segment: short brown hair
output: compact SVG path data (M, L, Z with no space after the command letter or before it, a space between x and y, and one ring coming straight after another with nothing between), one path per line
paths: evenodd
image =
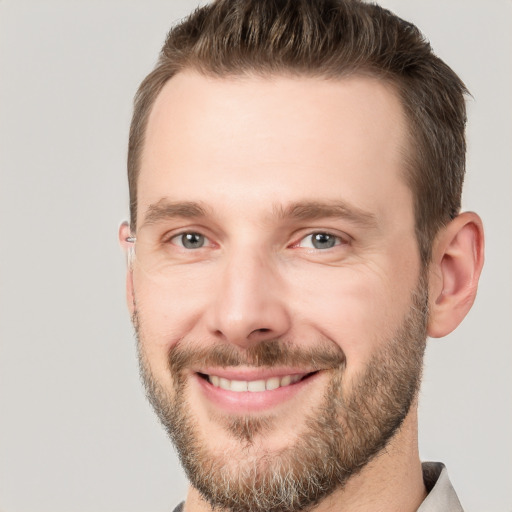
M415 26L401 19L386 9L358 0L219 0L198 9L169 32L156 67L143 81L136 94L129 141L128 170L132 230L136 229L137 182L148 117L155 100L165 83L181 70L194 69L206 75L225 76L251 73L266 74L290 74L336 78L356 73L369 74L392 83L399 94L409 122L410 153L407 158L405 178L414 195L416 234L423 263L428 263L433 239L440 228L457 215L460 205L465 168L465 127L466 121L465 86L453 70L434 54L430 45Z

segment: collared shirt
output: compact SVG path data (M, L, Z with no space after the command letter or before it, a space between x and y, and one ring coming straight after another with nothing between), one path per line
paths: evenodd
M443 463L436 462L422 462L423 478L428 494L424 501L417 510L417 512L463 512L461 504L449 479L447 471ZM184 501L175 508L173 512L183 512Z
M436 462L422 462L423 478L428 494L419 508L417 512L464 512L461 504L449 479L447 471L443 463Z

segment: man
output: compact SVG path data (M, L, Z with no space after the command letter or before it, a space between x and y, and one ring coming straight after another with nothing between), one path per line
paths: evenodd
M356 1L221 0L198 10L170 32L155 70L144 80L137 94L130 135L128 163L131 221L120 228L119 238L128 255L127 298L138 337L141 372L150 401L175 444L191 485L183 508L187 512L216 509L238 511L351 510L462 510L442 464L420 462L417 444L417 403L426 337L444 337L460 323L473 303L483 260L483 227L477 214L459 211L465 164L465 87L455 73L435 55L416 28L379 7Z

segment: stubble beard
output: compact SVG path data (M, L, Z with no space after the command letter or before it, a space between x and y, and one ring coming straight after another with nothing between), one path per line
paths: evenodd
M418 393L421 379L428 313L427 287L423 276L412 296L411 306L400 327L393 336L382 342L357 380L351 383L349 392L345 391L345 356L338 350L328 348L306 353L297 349L291 351L278 340L265 341L242 353L229 347L209 351L193 352L177 345L169 353L169 364L173 379L173 390L164 389L153 375L143 352L143 335L139 317L133 316L138 338L140 370L148 398L173 442L190 483L212 507L235 512L290 512L309 509L336 490L344 487L349 479L360 471L383 450L400 428ZM308 360L312 357L332 364L332 375L322 401L302 422L302 432L294 433L295 443L278 451L250 450L256 437L260 440L275 427L274 418L243 416L232 418L219 418L219 423L240 445L239 453L214 453L203 436L187 402L187 383L184 374L191 361L203 360L220 366L253 363L256 367Z

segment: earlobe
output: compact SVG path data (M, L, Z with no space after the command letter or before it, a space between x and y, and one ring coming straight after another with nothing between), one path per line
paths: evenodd
M126 297L128 309L132 316L135 308L135 303L133 287L133 276L130 253L133 249L133 244L127 240L131 235L130 227L128 222L124 221L120 226L118 232L118 241L125 255L127 264L126 283Z
M470 212L465 212L459 215L441 230L434 243L430 269L429 290L430 295L428 333L429 337L442 337L454 330L462 321L470 309L475 299L478 283L484 260L484 238L482 221L476 213Z

